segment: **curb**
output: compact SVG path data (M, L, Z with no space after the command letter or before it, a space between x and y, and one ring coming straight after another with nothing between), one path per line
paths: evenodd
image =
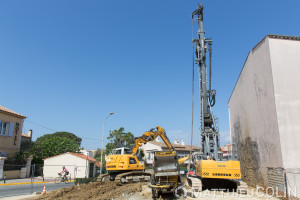
M29 184L31 184L31 182L24 182L20 183L12 183L0 184L0 186L16 185ZM33 184L44 183L49 183L51 182L46 182L40 181L42 182L33 182Z
M3 186L16 185L30 184L34 184L47 183L56 183L54 181L48 182L40 181L42 182L31 182L33 183L29 182L16 183L12 183L0 184L0 186ZM72 182L74 182L74 180L69 181Z

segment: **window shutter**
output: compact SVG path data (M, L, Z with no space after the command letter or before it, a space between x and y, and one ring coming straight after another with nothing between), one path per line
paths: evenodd
M11 138L13 135L14 127L14 123L11 122L9 126L9 132L8 134Z

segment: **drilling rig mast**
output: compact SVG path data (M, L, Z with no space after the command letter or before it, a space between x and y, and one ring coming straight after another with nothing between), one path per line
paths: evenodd
M201 142L204 155L208 156L217 160L219 159L218 153L219 143L219 133L213 113L211 109L215 105L215 100L216 90L211 90L211 63L212 41L210 38L206 39L204 35L205 33L204 29L203 16L203 6L200 2L197 9L192 13L192 17L194 20L194 16L197 16L198 28L197 34L198 38L193 40L193 45L197 44L196 45L196 50L195 52L196 58L193 62L198 65L199 77L200 101L200 124ZM207 88L207 70L206 59L207 45L209 50L209 88Z
M202 185L207 188L208 185L215 184L219 187L226 188L230 185L237 189L247 188L247 185L241 181L240 161L234 160L224 160L222 156L217 153L220 147L220 140L218 127L216 123L216 119L213 114L212 109L215 103L216 90L211 90L211 68L212 40L208 38L205 38L204 24L203 19L203 5L199 2L196 10L192 14L192 19L196 19L198 25L197 38L193 40L193 47L196 46L193 58L193 70L196 63L198 67L199 79L200 101L200 128L202 151L197 154L194 153L192 157L194 171L188 172L187 178L189 185L194 188L199 188L196 190L202 190ZM206 56L207 50L209 53L209 66L206 65ZM210 77L207 79L207 75Z

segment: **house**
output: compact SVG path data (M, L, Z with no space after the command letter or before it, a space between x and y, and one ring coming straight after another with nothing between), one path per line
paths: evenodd
M53 178L57 177L60 172L62 171L62 167L65 166L69 171L72 179L74 178L95 177L96 173L96 163L97 161L95 159L83 154L79 153L77 153L68 152L62 154L51 157L44 159L44 168L43 173L44 177L49 178Z
M84 149L80 150L80 152L81 153L89 157L95 158L94 157L94 155L93 150L89 150Z
M226 159L230 157L232 150L232 145L230 144L226 144L228 145L224 145L221 149L223 155L223 159L224 158Z
M159 138L158 137L155 141L152 141L142 145L141 147L144 151L145 157L145 164L148 165L152 165L154 157L154 152L159 151L167 151L168 149L164 142L160 142ZM189 156L191 146L189 145L185 145L184 140L181 141L181 144L179 144L178 140L175 140L174 143L171 143L178 155L178 158L182 158L188 156ZM192 149L192 153L198 151L200 151L200 147L194 146L193 144ZM190 163L189 162L189 159L184 162L186 164Z
M21 142L31 142L32 140L32 131L31 128L28 132L28 134L22 133L21 136Z
M234 152L236 146L239 160L241 161L242 176L245 182L252 186L261 185L277 188L283 192L292 190L295 196L300 197L300 161L299 157L300 147L300 85L300 37L277 35L267 35L250 51L238 78L228 103L229 109L230 131Z
M12 157L15 153L19 151L21 142L21 133L23 125L24 119L27 117L0 105L0 154L8 157Z

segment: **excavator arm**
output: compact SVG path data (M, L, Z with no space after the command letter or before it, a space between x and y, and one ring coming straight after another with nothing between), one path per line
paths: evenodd
M165 131L162 127L158 126L154 129L150 129L152 130L146 132L140 137L135 138L135 142L134 146L132 150L132 154L135 155L137 154L138 149L141 145L151 141L154 141L159 135L164 142L168 148L169 150L174 151L174 149L171 143L166 135Z

